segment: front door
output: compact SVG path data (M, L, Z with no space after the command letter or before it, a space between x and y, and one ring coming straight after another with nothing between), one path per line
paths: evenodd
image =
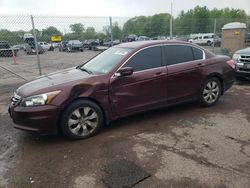
M142 50L137 53L125 63L122 67L131 67L134 69L134 73L130 76L118 77L112 77L110 83L110 100L112 104L112 108L113 112L116 116L120 116L136 112L150 109L161 106L166 104L166 82L167 70L165 66L162 66L162 60L161 47L157 46L148 48Z

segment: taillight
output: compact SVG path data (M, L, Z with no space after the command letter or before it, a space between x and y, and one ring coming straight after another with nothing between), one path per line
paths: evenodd
M233 61L234 60L228 60L226 63L234 69L235 69L235 65Z

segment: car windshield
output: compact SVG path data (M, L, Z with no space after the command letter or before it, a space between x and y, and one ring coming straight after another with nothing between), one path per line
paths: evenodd
M129 48L126 48L112 47L103 52L92 59L82 66L81 65L80 69L85 69L91 71L89 72L98 73L104 74L107 73L113 69L124 57L124 56L133 49Z

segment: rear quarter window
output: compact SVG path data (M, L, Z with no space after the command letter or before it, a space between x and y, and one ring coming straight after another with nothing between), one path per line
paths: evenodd
M194 56L194 60L204 59L203 58L203 51L197 48L193 47L192 48Z

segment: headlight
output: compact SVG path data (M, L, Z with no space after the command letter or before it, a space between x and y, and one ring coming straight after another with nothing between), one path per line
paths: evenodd
M235 63L238 62L238 61L240 57L240 55L238 54L234 54L232 58Z
M21 106L29 107L34 106L39 106L44 105L52 103L50 102L62 91L58 90L60 91L55 91L51 92L38 95L32 96L25 98L22 99Z

